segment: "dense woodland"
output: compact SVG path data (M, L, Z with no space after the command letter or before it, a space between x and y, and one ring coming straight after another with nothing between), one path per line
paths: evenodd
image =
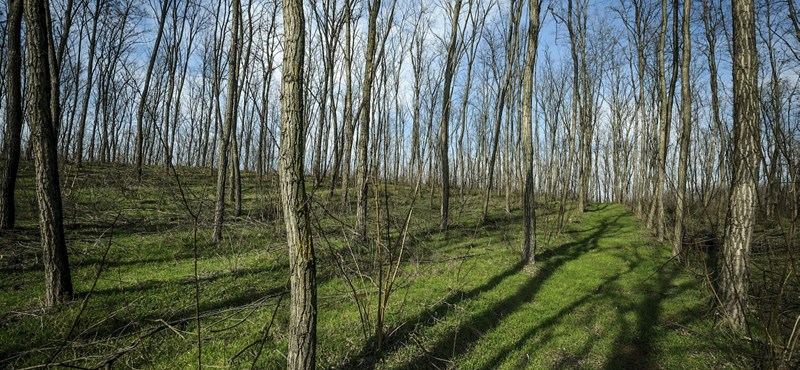
M274 271L255 278L278 290L228 306L245 308L230 314L260 340L223 351L227 366L279 367L477 368L466 351L480 343L454 337L450 355L441 360L449 345L429 345L398 307L419 278L420 260L500 262L543 283L571 249L611 236L600 234L573 245L563 241L583 225L602 224L598 214L613 214L646 231L647 248L661 251L642 280L674 270L696 283L702 308L691 312L709 323L702 340L717 336L727 344L717 346L726 362L701 362L702 366L794 368L800 363L800 277L796 253L800 229L800 21L795 0L564 0L308 0L4 0L0 12L0 110L3 116L0 209L2 272L10 281L1 292L4 367L161 367L175 354L139 354L155 336L175 332L191 349L193 359L180 365L202 367L219 352L202 353L217 330L202 326L228 311L205 311L204 260L246 245L280 256ZM188 247L192 263L183 295L194 306L181 317L123 320L107 329L116 334L101 343L81 329L90 319L105 322L114 315L93 306L93 293L114 270L115 245L136 248L149 242L124 239L155 230L168 245ZM659 364L647 356L656 350L639 348L600 364L538 358L532 367L646 368ZM43 318L64 327L38 329L56 343L43 342L36 348L13 347L29 329L12 322ZM353 334L316 334L338 311L353 310ZM325 288L334 283L347 307L326 312ZM479 234L486 238L486 252L448 250ZM352 341L364 349L338 352L324 343ZM391 354L419 348L417 361L392 360ZM470 326L481 333L502 327L477 321ZM420 250L427 242L438 247L425 258ZM517 365L493 359L486 368ZM151 204L169 204L168 210L148 211ZM10 292L23 285L27 301ZM142 252L129 262L148 261L148 252ZM508 244L506 253L487 246Z

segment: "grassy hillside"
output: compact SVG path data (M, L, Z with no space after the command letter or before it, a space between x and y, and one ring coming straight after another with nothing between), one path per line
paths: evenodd
M446 235L438 232L438 203L425 189L414 206L402 260L386 312L386 341L379 352L374 339L376 239L364 246L351 241L351 208L341 205L338 192L329 199L327 190L312 188L319 282L319 368L459 368L463 369L528 368L746 368L740 349L716 328L710 302L699 281L669 259L670 247L655 243L622 205L596 204L561 235L553 231L553 210L544 203L537 211L539 236L536 266L519 265L522 233L520 209L505 214L501 198L493 199L489 221L478 227L481 197L477 190L455 198L451 229ZM92 165L80 170L66 166L62 175L67 235L77 299L65 306L45 312L42 308L43 284L31 164L23 164L18 197L21 229L0 235L0 367L15 368L52 364L93 368L108 365L117 368L192 368L198 361L196 314L199 309L203 366L220 368L285 368L287 310L287 258L274 177L259 182L252 174L245 174L242 216L226 218L225 239L220 245L209 244L214 181L208 169L178 169L175 175L150 167L141 185L133 181L130 167ZM382 186L377 198L386 221L376 222L374 208L370 213L373 237L380 227L381 242L394 257L400 255L398 237L413 194L408 186Z

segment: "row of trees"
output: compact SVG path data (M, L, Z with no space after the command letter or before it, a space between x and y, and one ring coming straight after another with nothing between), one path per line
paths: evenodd
M377 170L387 179L409 179L422 172L431 186L441 184L442 226L446 227L451 187L512 193L524 186L522 105L515 97L522 96L526 25L519 23L525 8L521 1L476 1L439 7L423 4L397 11L394 3L376 3L373 11L363 2L326 0L307 4L311 15L305 25L310 39L305 71L309 145L306 170L314 176L314 186L342 187L348 200L354 174L359 195L372 157L386 152L390 164ZM725 172L731 112L730 79L719 75L718 58L729 71L731 13L714 0L695 2L688 16L689 42L681 42L681 12L676 1L625 0L598 5L582 1L550 3L545 17L548 34L534 90L534 186L539 194L577 198L581 205L590 199L632 202L663 240L666 224L664 201L688 181L690 193L710 194L730 179ZM239 170L276 171L279 136L277 79L283 51L278 1L254 1L243 5L238 23L229 3L171 0L154 2L66 0L52 2L59 105L58 156L78 164L85 160L134 163L139 173L142 164L216 166L230 154L233 196L239 193ZM765 91L774 91L760 100L772 107L763 164L770 183L770 204L779 204L781 177L790 175L788 155L777 147L786 146L793 120L785 114L794 103L790 75L796 63L792 17L785 17L789 4L765 2L758 16L762 54ZM705 170L679 181L682 138L701 144L717 158L682 156ZM705 56L688 60L687 90L677 94L681 58L693 55ZM675 113L695 118L695 131L673 130ZM30 130L22 128L22 153L31 154ZM688 94L696 104L684 113L676 98ZM241 211L237 200L233 213Z
M409 181L419 178L440 196L441 230L449 228L449 199L473 191L483 191L483 220L489 211L489 197L494 191L506 194L505 210L515 207L515 192L523 192L526 261L533 264L535 253L535 199L550 199L559 202L559 230L569 218L567 203L576 200L578 216L590 201L628 202L663 241L671 215L674 222L673 253L681 258L686 211L700 206L725 220L720 292L723 309L732 328L744 327L748 249L756 203L771 217L798 218L798 154L797 75L800 28L793 1L734 1L731 8L718 1L619 0L596 5L587 1L455 0L436 5L419 2L406 6L379 0L255 1L147 0L26 0L23 26L20 0L6 0L1 65L7 80L1 92L5 118L0 229L14 228L14 185L20 157L35 156L49 305L68 298L71 291L61 217L56 157L79 166L86 161L132 163L139 178L144 165L205 166L218 171L213 241L221 240L228 192L233 196L233 214L241 213L241 171L279 172L290 251L293 296L290 363L313 367L314 299L314 258L303 175L310 175L315 188L340 189L343 209L356 208L355 232L365 242L370 175L388 181ZM539 30L544 30L543 47L539 47Z

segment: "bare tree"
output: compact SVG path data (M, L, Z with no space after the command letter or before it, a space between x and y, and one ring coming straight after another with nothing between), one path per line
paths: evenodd
M667 0L661 0L661 6L662 18L657 52L658 58L659 102L660 124L658 140L658 153L656 159L656 164L654 180L654 197L652 201L648 219L648 227L655 227L658 240L663 242L665 233L664 184L666 180L666 167L667 149L669 145L669 133L671 125L672 111L679 64L678 57L679 53L678 44L678 9L677 0L673 0L672 4L673 10L673 21L672 64L670 81L667 86L665 54L668 22Z
M683 237L683 228L686 190L689 150L691 138L691 121L692 117L691 112L692 91L690 77L691 51L691 33L690 29L691 13L691 1L684 0L682 27L682 33L683 43L681 65L681 121L682 127L680 137L680 154L678 172L674 233L673 247L672 251L675 258L679 258L681 252Z
M319 95L319 122L317 130L312 166L312 172L314 176L314 186L317 187L322 181L324 174L325 148L327 143L326 131L332 127L337 130L335 122L334 79L334 66L336 49L345 17L337 15L336 0L326 0L321 4L313 6L314 18L318 26L322 46L321 51L322 65L321 72L322 85ZM322 13L317 9L322 7ZM350 6L346 2L343 6ZM334 140L336 144L339 140Z
M510 14L508 28L505 41L506 53L506 62L505 69L501 84L498 90L495 103L493 136L490 156L488 162L487 183L484 193L483 206L480 223L485 222L488 214L489 201L494 179L494 174L500 138L500 132L506 101L506 97L510 89L515 65L517 64L517 49L519 41L519 35L518 28L523 6L522 0L512 0L510 7Z
M345 30L343 55L344 59L345 88L344 99L343 124L344 127L342 151L343 155L342 162L342 203L345 207L349 201L350 171L352 155L352 146L355 133L355 126L353 114L353 95L352 50L353 46L352 31L353 18L352 16L353 4L352 0L346 0L344 11L344 24Z
M21 142L21 132L23 123L21 67L22 61L21 28L23 13L23 0L8 0L8 14L6 35L8 40L7 46L6 85L5 130L2 157L4 167L2 175L2 185L0 197L0 229L11 229L15 227L16 214L15 197L16 184L20 158Z
M448 225L449 211L450 184L449 161L449 125L451 106L452 82L457 62L456 49L458 37L459 25L459 19L461 11L462 0L456 0L452 7L450 40L448 46L444 76L444 86L442 108L442 114L439 140L440 160L440 167L442 182L441 204L440 211L440 230L446 230Z
M49 5L47 0L30 0L24 2L24 13L26 22L27 72L29 119L34 142L33 147L36 170L36 188L39 210L40 236L43 249L43 258L45 273L45 305L51 307L72 299L73 290L63 227L63 218L57 158L55 127L53 123L53 112L51 104L52 94L51 70L54 66L50 63L49 52L52 36L47 32L51 29L47 24Z
M168 11L171 0L163 0L162 7L155 40L145 76L144 84L141 93L141 97L137 112L137 124L135 150L136 164L136 174L138 179L141 180L142 172L142 168L144 157L144 133L143 122L145 111L147 107L147 100L153 71L156 61L162 37Z
M241 54L240 36L241 8L240 0L233 0L232 5L231 43L229 51L228 64L228 72L229 76L227 84L228 91L226 100L225 119L222 133L219 139L219 159L217 177L217 188L214 225L214 229L212 233L212 243L220 243L222 236L222 229L224 217L226 176L228 166L234 167L239 165L234 161L229 162L228 157L230 150L231 137L235 134L238 103L239 75L239 58Z
M420 109L422 104L421 100L422 80L424 68L424 63L425 41L427 33L422 30L426 27L427 20L424 16L426 12L425 8L421 7L418 12L415 20L411 37L410 48L412 70L414 77L412 111L412 130L411 153L409 165L412 178L422 171L421 145L420 134Z
M541 4L541 0L528 0L529 7L528 38L523 77L523 87L522 122L521 122L524 157L523 161L524 165L523 210L524 237L523 246L523 256L524 262L531 265L535 262L536 244L536 225L533 170L534 172L533 154L534 150L532 138L533 124L533 85L540 24L539 16Z
M631 83L635 90L634 130L633 135L633 180L632 199L635 215L643 217L644 198L647 168L647 145L649 121L646 109L645 78L647 63L645 50L649 39L648 26L655 12L651 11L650 3L645 0L630 0L634 14L632 23L626 9L619 10L628 33L629 43L634 44L636 56L635 68L631 61ZM627 6L627 0L622 1L623 7Z
M314 250L309 217L310 209L305 191L304 175L305 137L305 124L303 96L304 84L304 72L305 26L302 0L288 1L283 2L284 32L284 58L282 72L281 103L281 137L279 161L279 170L281 186L281 195L289 249L291 296L289 326L288 369L314 369L316 349L316 270Z
M726 220L723 245L723 257L720 275L720 296L723 314L727 323L733 330L740 331L746 327L745 316L747 304L747 280L751 238L754 220L754 211L756 200L756 187L758 172L759 133L758 129L760 116L758 85L758 60L755 36L755 13L753 0L732 1L733 35L733 71L734 143L732 163L733 173Z
M84 138L86 127L86 123L88 112L88 108L93 89L93 82L95 62L95 53L97 41L98 25L101 12L105 1L100 0L96 0L94 10L92 17L92 22L91 33L89 39L89 44L87 68L86 83L79 122L73 157L79 167L82 163L83 159Z
M719 168L723 169L727 167L725 163L728 143L728 136L722 122L721 113L717 63L716 54L717 52L716 41L720 20L715 11L715 7L708 2L711 0L702 0L703 10L702 16L703 20L705 37L707 42L707 49L706 56L708 61L712 116L715 129L720 142L718 155L719 157ZM724 177L721 172L719 187L724 188ZM724 211L722 205L719 208L720 220L724 217L723 213Z
M363 89L360 110L361 124L358 141L358 172L357 177L358 185L358 199L356 215L356 233L360 239L365 240L367 235L366 234L367 202L368 198L368 147L371 113L371 96L372 88L375 72L375 56L377 45L377 18L380 8L381 0L369 1L368 30Z

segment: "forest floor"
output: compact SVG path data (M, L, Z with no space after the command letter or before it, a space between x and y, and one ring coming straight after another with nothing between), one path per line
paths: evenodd
M313 220L318 262L318 367L342 369L367 368L552 369L747 368L746 350L722 332L714 316L710 299L701 279L670 259L670 247L656 242L623 205L593 204L580 218L572 217L563 233L555 233L555 212L546 203L537 208L538 246L534 267L521 265L522 213L513 199L510 214L503 210L504 197L493 197L488 221L478 226L482 195L477 191L454 192L451 227L446 235L438 231L438 203L427 191L413 204L409 186L381 186L378 199L388 199L381 212L390 218L382 233L394 239L382 241L396 257L405 213L413 206L407 241L385 315L386 338L377 352L373 333L376 302L374 242L365 246L352 242L349 226L353 219L336 194L329 200L327 191L310 189L314 205ZM196 367L199 349L204 368L285 368L288 311L287 254L273 176L259 183L252 173L244 174L242 216L226 218L225 240L217 246L209 243L215 183L208 169L181 169L166 175L163 168L148 168L141 184L131 177L131 167L111 165L64 166L62 176L67 240L76 295L73 302L52 310L42 309L43 279L31 163L24 163L18 187L19 229L0 236L0 368L44 367L48 366L179 369ZM197 320L199 312L202 347L198 347ZM371 232L378 225L372 208Z

